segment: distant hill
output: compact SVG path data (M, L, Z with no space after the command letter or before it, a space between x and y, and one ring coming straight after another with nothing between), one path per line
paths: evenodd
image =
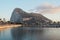
M10 20L12 23L29 23L30 24L39 22L42 23L53 22L51 20L47 18L40 14L36 13L30 13L26 12L19 8L15 8L12 13Z

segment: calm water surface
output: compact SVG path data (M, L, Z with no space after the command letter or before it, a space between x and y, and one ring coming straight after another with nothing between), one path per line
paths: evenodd
M1 30L0 33L0 40L12 40L11 29L4 29L6 30Z
M20 27L22 28L19 27L17 28L13 28L2 30L0 32L0 40L59 40L60 34L60 28L42 28L44 29L40 28L31 28L25 27L27 28Z

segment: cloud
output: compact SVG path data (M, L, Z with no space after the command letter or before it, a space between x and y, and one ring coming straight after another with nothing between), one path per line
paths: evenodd
M48 3L45 3L37 7L32 11L40 13L42 14L43 13L52 13L50 14L54 13L52 14L60 12L60 6L55 6Z
M59 13L60 11L60 7L56 7L54 8L47 12L55 13Z
M56 22L60 21L60 6L56 6L52 4L47 3L43 3L45 4L40 5L33 9L31 9L31 11L37 13L35 12L42 14L46 17L52 20L52 21L56 21Z
M35 8L38 10L39 8L39 10L50 9L56 7L52 5L47 3L45 3Z

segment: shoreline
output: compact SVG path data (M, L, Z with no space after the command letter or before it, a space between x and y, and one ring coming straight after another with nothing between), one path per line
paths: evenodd
M0 25L0 29L12 28L20 26L23 26L20 24L3 24L5 25Z

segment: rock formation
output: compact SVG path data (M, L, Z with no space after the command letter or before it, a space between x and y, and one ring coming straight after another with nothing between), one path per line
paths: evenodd
M19 8L15 8L10 19L11 22L14 23L34 23L38 22L43 23L51 22L52 21L40 14L34 13L28 13Z

